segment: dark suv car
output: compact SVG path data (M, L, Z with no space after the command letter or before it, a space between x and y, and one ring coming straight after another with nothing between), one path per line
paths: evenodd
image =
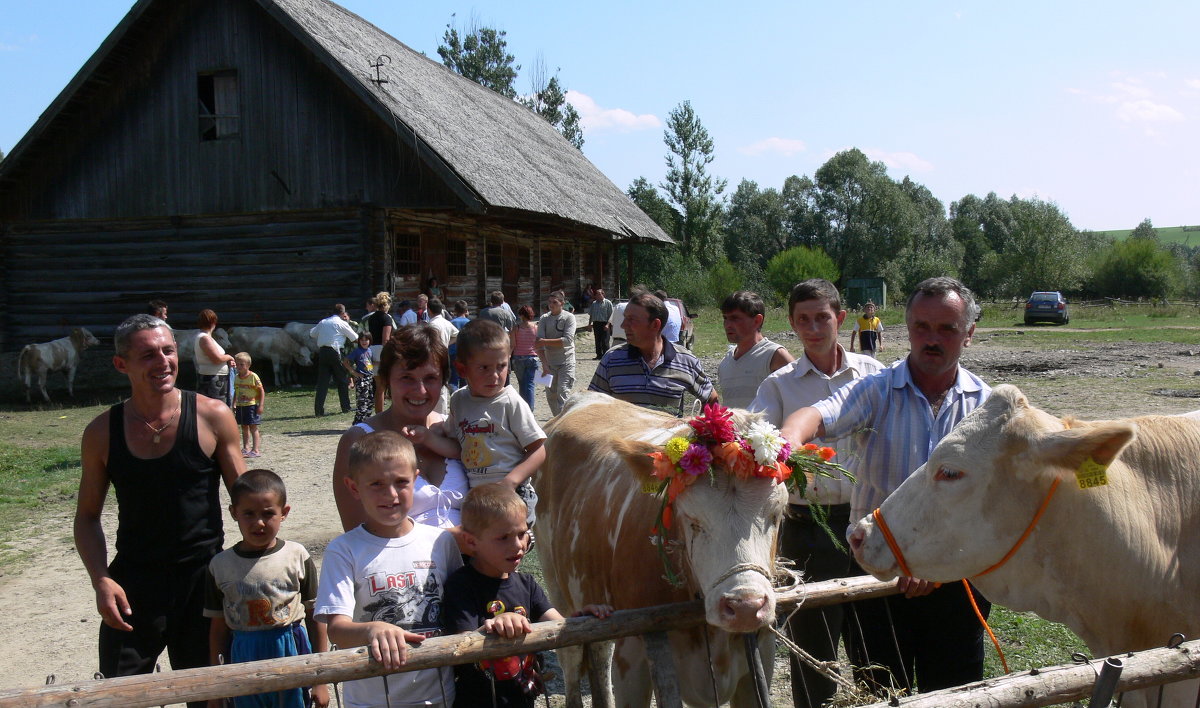
M1069 322L1067 303L1060 292L1053 291L1051 292L1034 292L1027 301L1025 306L1024 321L1027 326L1039 321L1047 321L1065 325Z

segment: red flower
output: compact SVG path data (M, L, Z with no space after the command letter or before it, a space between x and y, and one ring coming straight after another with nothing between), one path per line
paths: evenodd
M698 439L718 443L729 442L735 440L736 434L731 411L720 404L706 404L701 415L688 422Z
M836 451L830 447L821 447L818 451L819 456L825 461L829 461L836 455Z

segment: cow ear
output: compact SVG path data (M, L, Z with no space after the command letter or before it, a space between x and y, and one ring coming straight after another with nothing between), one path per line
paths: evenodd
M1107 421L1098 424L1064 430L1042 437L1036 445L1035 450L1038 458L1056 467L1075 471L1089 458L1100 465L1107 467L1136 436L1136 425L1127 421Z
M652 477L653 461L650 455L661 448L643 441L623 439L613 439L612 444L614 449L624 460L627 466L639 480L643 482Z

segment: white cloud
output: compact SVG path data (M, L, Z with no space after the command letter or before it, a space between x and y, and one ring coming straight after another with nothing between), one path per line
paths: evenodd
M1153 102L1149 100L1123 101L1117 110L1117 117L1121 120L1127 122L1176 122L1181 121L1185 118L1181 112L1170 106Z
M1152 94L1151 90L1143 86L1135 80L1124 82L1115 82L1111 85L1118 93L1129 97L1140 98L1149 98Z
M903 151L891 152L870 148L862 149L869 159L882 162L891 170L919 172L928 172L934 169L932 164L913 153Z
M807 149L806 145L802 140L775 137L772 137L738 148L739 153L754 156L768 153L782 155L786 157L790 157Z
M1188 79L1183 83L1190 88L1195 89L1200 89L1200 79Z
M566 94L567 99L580 114L582 127L586 131L612 129L621 132L631 132L662 127L662 122L653 114L635 114L625 109L617 108L601 108L590 96L574 90L568 90Z

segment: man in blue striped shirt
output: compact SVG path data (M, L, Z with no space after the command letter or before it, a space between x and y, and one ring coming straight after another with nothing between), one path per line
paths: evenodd
M827 439L854 438L853 453L842 463L858 478L851 499L851 522L869 514L916 469L926 462L932 449L953 427L987 398L991 388L975 375L959 366L960 355L972 337L979 309L970 290L954 278L940 277L922 281L907 300L905 316L910 346L909 356L885 370L850 382L829 397L788 416L782 432L795 446L817 437ZM858 668L877 663L889 670L857 670L860 678L883 688L894 684L911 690L917 683L923 693L982 679L983 635L961 584L955 583L936 589L929 581L901 577L900 588L906 595L855 603L850 611L860 625L849 630L851 662ZM980 609L986 615L991 605L980 597Z
M661 334L668 315L664 302L654 295L643 291L635 291L625 308L623 325L627 342L611 349L603 356L589 385L589 390L604 392L616 398L643 406L669 409L678 415L682 414L685 391L705 403L718 401L718 395L697 357L673 344Z

